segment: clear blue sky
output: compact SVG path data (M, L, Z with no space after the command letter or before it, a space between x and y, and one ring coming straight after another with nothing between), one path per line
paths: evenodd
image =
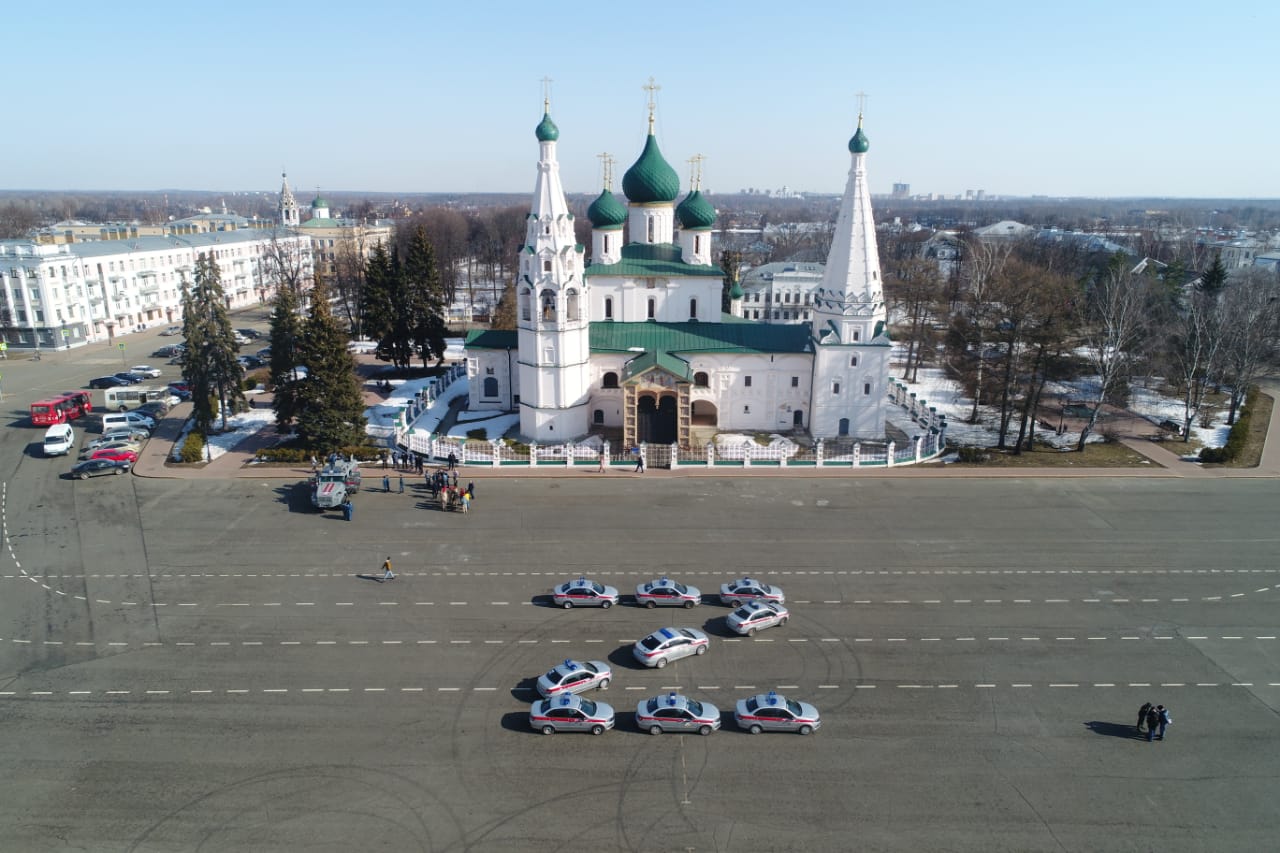
M687 189L689 156L705 154L704 188L723 193L747 187L837 192L844 186L859 91L866 91L872 191L887 192L895 180L910 183L914 192L1127 196L1280 197L1280 114L1272 101L1279 75L1280 3L1251 0L1220 5L1185 2L966 3L736 2L656 3L646 15L634 4L507 2L337 2L74 2L13 4L5 13L6 130L0 148L0 186L6 188L275 190L283 164L301 199L320 189L407 192L529 191L533 187L542 76L553 77L552 114L561 131L559 153L566 190L585 193L600 188L598 152L618 158L616 186L644 143L647 78L658 79L658 141Z

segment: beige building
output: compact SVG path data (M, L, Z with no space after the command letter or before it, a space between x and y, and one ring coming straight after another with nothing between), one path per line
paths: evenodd
M332 282L338 273L339 264L344 260L359 259L361 263L370 256L375 246L381 243L389 245L394 234L394 223L390 220L355 220L333 215L328 201L318 196L311 202L309 218L302 222L300 208L288 184L286 174L283 179L280 197L280 221L287 228L292 228L310 240L315 268L328 282Z

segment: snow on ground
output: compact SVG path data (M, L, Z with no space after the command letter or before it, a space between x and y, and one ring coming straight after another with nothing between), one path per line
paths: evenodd
M418 395L421 390L434 380L430 378L409 380L389 379L393 389L387 399L366 409L364 414L368 422L366 432L371 435L385 436L390 434L398 416ZM458 378L433 403L429 410L415 421L415 428L433 433L448 412L450 403L469 392L466 378Z
M238 443L259 431L273 424L275 420L274 410L269 409L255 409L227 418L227 431L209 436L207 442L206 459L211 461L220 457L235 447ZM181 451L187 437L194 425L194 420L188 419L171 452L172 461L181 461ZM221 427L221 418L215 421L215 428Z
M941 368L920 368L917 382L906 382L907 388L947 417L947 439L951 445L993 446L998 438L998 409L990 406L979 406L977 424L966 423L973 410L973 399L964 395L958 382L947 377ZM1180 400L1161 395L1152 389L1135 384L1131 386L1130 407L1135 414L1151 421L1153 426L1166 419L1182 423L1183 408ZM1097 377L1084 377L1075 381L1063 383L1050 383L1045 390L1046 394L1062 395L1071 399L1091 399L1096 397ZM1229 426L1216 421L1213 427L1207 428L1192 424L1192 436L1206 446L1219 447L1225 444ZM1079 433L1070 431L1060 435L1048 430L1037 429L1037 440L1056 447L1072 447L1078 441ZM890 406L888 420L911 436L920 430L899 406ZM1088 439L1092 442L1104 440L1101 429L1105 422L1100 420ZM905 349L901 349L897 354L905 361Z
M463 421L460 417L458 422L448 431L448 436L455 438L466 438L468 432L478 429L485 429L485 439L493 439L500 438L505 435L507 431L519 425L519 415L502 413L497 415L480 413L466 413L474 416ZM474 417L481 414L483 417Z

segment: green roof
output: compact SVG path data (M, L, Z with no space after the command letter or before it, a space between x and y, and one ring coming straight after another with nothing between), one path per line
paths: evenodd
M611 229L624 227L627 217L627 210L608 189L604 189L595 201L588 208L587 215L594 229Z
M683 261L681 248L675 244L653 244L631 243L622 248L620 261L615 264L592 264L585 269L585 276L673 277L684 276L705 276L724 277L724 271L716 265L698 265L688 264Z
M713 227L716 216L715 209L699 190L695 189L678 205L675 212L682 228L692 230L707 230Z
M660 351L656 352L646 351L625 364L624 380L632 378L643 373L651 368L658 367L686 381L691 379L690 365L687 361L669 353Z
M678 375L684 375L676 361L669 360L682 353L802 353L811 351L808 324L768 324L744 320L725 314L721 323L592 322L589 327L590 352L649 354L651 361ZM518 332L511 330L472 330L466 337L465 346L470 349L518 349Z
M855 154L866 153L869 148L869 140L863 131L860 123L854 135L850 140L848 146L850 152Z
M593 353L637 351L641 347L645 352L663 353L748 352L768 353L789 352L810 352L809 324L769 324L747 321L741 322L702 323L697 322L671 323L640 322L636 323L594 322L590 324L590 348ZM737 319L725 314L725 320Z
M328 208L329 206L328 201L320 197L316 197L311 203L312 208Z
M631 202L642 203L673 202L679 193L679 179L677 173L667 162L660 151L655 137L650 133L640 157L624 174L622 186L626 196Z
M536 129L536 136L539 142L556 141L560 135L557 127L550 117L549 113L545 113Z

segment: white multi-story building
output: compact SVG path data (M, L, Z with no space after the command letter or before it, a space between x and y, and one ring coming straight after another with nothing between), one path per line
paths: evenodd
M65 348L101 341L153 326L181 323L182 281L191 281L197 257L209 253L218 264L229 310L266 302L274 295L277 282L273 253L285 254L303 266L310 281L310 244L307 238L288 231L252 229L184 235L142 236L133 239L47 244L18 240L0 241L0 333L11 348Z
M770 323L807 323L811 321L811 315L813 294L822 282L825 264L816 262L772 262L750 269L741 279L742 299L733 303L734 314L747 319Z
M652 106L644 151L622 178L626 207L606 187L587 211L592 226L591 257L574 239L573 220L561 188L557 155L559 131L546 111L536 131L539 148L536 184L521 254L517 294L517 331L479 331L467 336L470 409L519 411L522 435L538 442L572 441L594 430L621 429L624 442L689 443L693 427L740 431L806 430L815 436L884 437L890 342L885 329L885 311L865 163L868 142L860 124L848 147L852 162L829 257L820 281L811 290L808 323L768 323L745 318L742 287L731 289L732 314L720 311L724 272L714 264L711 238L716 212L695 184L678 206L679 177L661 154L654 134Z

